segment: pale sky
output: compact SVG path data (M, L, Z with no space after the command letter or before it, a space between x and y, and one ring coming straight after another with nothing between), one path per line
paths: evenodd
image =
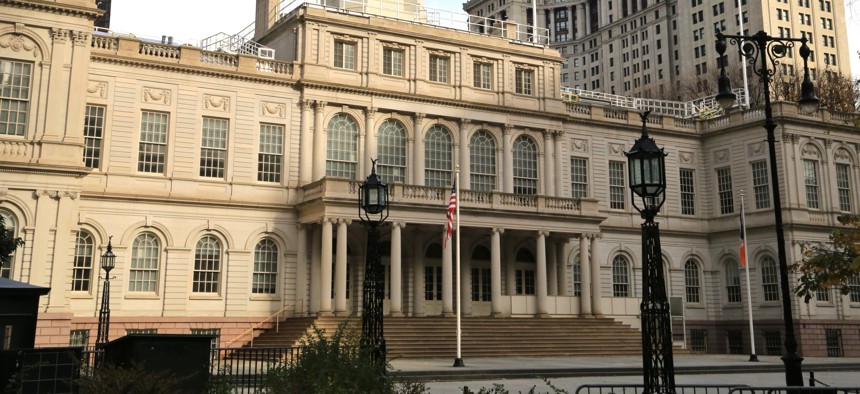
M112 3L111 29L117 32L134 34L139 37L158 39L163 35L173 36L175 43L192 43L196 46L200 40L220 32L232 34L239 32L254 21L255 0L148 0L144 2L138 1L120 0ZM860 37L860 1L848 1L848 3L855 3L846 10L846 16L849 37ZM462 12L462 4L465 0L425 0L425 7ZM849 40L853 78L860 78L860 58L857 53L860 48L860 39Z

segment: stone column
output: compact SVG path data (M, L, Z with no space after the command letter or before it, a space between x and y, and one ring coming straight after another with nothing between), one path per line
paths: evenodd
M507 295L511 296L516 295L516 265L514 245L513 242L505 242L505 261L506 285ZM506 238L511 238L510 235Z
M460 181L461 185L467 185L458 187L462 189L467 189L471 188L470 183L470 159L468 130L469 120L467 119L460 119L459 126L459 154L460 176Z
M323 123L324 111L327 103L323 101L315 101L314 121L313 162L313 177L312 182L322 179L326 173L326 154L327 134Z
M453 239L447 243L447 247L443 247L442 272L442 310L443 316L453 316L453 289L452 291L453 278L452 259ZM443 226L443 237L448 236Z
M339 316L343 316L347 314L347 271L347 227L350 223L350 220L344 219L337 219L337 236L335 270L334 274L335 294L335 314Z
M548 232L541 230L538 234L536 245L537 256L536 257L536 289L537 311L537 316L544 316L548 315L547 282L546 240L546 238L549 234Z
M548 295L554 296L558 296L558 262L556 256L555 240L547 240L546 252L548 265L547 270L548 291Z
M401 233L405 223L397 222L391 222L391 238L390 261L390 312L391 316L402 316L402 238Z
M301 100L301 111L300 152L299 185L304 185L312 182L314 160L321 160L324 158L314 157L314 131L311 127L313 122L311 112L311 100Z
M564 172L564 156L562 152L563 130L557 130L553 132L554 138L555 171L553 178L555 181L555 197L563 197L564 182L562 180L562 175Z
M322 222L321 255L321 274L322 272L320 291L320 313L330 315L332 311L332 240L333 236L332 219L328 218L324 218Z
M296 282L296 301L301 300L298 307L295 311L295 315L303 316L307 314L309 303L307 299L308 261L308 246L307 227L303 224L297 224L297 259Z
M375 116L377 109L372 107L370 107L365 110L365 145L364 143L365 156L361 160L363 164L359 167L364 169L360 174L360 178L366 176L370 173L371 159L377 159L377 153L376 149L377 145L376 136L376 130L374 130Z
M554 152L554 148L551 131L547 130L543 132L544 138L544 160L543 164L544 170L544 174L539 178L543 179L544 186L543 191L546 196L555 197L555 183Z
M591 237L591 258L592 268L591 275L592 311L595 316L603 316L602 307L601 287L600 270L600 257L598 252L599 250L599 234L593 234Z
M416 113L414 116L414 139L413 166L412 164L413 172L412 184L424 186L425 184L425 172L424 137L423 126L425 114L421 113Z
M513 193L513 165L512 144L511 137L512 125L505 125L503 137L503 149L501 153L503 162L502 185L502 191L506 193Z
M310 293L310 312L315 315L319 313L321 303L320 296L322 292L321 287L322 278L321 267L321 246L322 235L321 230L318 226L314 226L313 231L311 249L311 260L310 264L311 268Z
M414 268L413 283L413 305L412 312L413 316L425 316L424 308L425 296L424 290L425 282L425 255L423 245L420 234L414 234L413 245L413 251L414 257L413 264Z
M581 234L579 242L580 272L581 290L580 294L581 314L583 316L590 316L593 314L592 309L592 272L589 251L589 237L584 234Z
M505 229L493 228L491 231L491 311L492 315L500 315L502 308L502 302L501 298L502 294L501 287L501 245L500 238Z

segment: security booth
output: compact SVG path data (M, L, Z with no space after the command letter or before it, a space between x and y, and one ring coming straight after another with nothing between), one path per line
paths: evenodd
M30 349L34 348L38 311L39 298L49 293L50 288L37 286L0 277L0 388L5 387L9 379L17 370L16 362L18 351L25 349Z

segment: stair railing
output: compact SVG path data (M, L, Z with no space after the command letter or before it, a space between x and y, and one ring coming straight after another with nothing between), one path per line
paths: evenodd
M248 329L231 340L225 343L225 347L230 347L234 343L245 337L249 332L251 335L250 343L253 348L254 332L273 318L278 317L275 321L275 327L277 332L279 329L280 315L292 308L295 308L297 304L301 305L303 311L303 299L299 299L292 303L285 306L265 319L253 325Z

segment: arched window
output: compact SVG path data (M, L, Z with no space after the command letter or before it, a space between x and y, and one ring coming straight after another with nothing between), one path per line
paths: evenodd
M377 165L378 173L382 178L383 182L388 183L404 183L406 170L406 133L404 128L401 123L395 120L389 119L384 122L380 127L378 131L377 152L379 160Z
M129 273L129 292L145 292L154 293L157 291L160 251L160 243L158 239L154 234L145 232L137 236L132 245L131 261Z
M254 266L252 286L252 294L276 294L277 286L278 262L278 249L276 244L270 239L263 239L255 246L254 261Z
M197 244L195 250L195 259L193 279L193 287L192 291L195 293L218 293L220 289L221 246L220 240L210 234L200 239Z
M738 269L738 262L730 260L725 263L726 281L726 285L727 303L737 303L741 302L740 279Z
M357 157L357 141L358 137L357 126L353 119L349 116L345 114L337 114L330 120L327 130L326 176L352 179L356 179Z
M75 245L75 252L72 276L72 291L89 292L92 278L92 271L94 256L94 242L92 236L87 232L82 230L78 232Z
M479 130L470 139L470 188L476 191L490 192L494 190L496 185L496 144L491 134L485 130Z
M425 185L431 187L445 187L451 184L452 174L453 146L451 133L444 126L436 124L427 131L424 139L425 171Z
M764 256L761 260L762 285L764 296L764 301L779 301L780 297L779 292L778 271L776 263L771 256Z
M694 259L690 259L685 262L684 272L685 274L685 287L686 303L693 303L697 304L701 302L700 276L698 263Z
M617 255L613 260L612 267L613 289L613 297L631 297L630 291L629 264L626 258L622 255Z
M572 271L573 283L573 296L581 296L582 292L582 285L581 264L581 260L579 254L574 256Z
M537 194L538 179L537 147L533 139L524 135L519 137L514 141L512 149L513 159L513 171L514 193L519 194L533 195Z
M4 225L8 234L12 239L20 237L17 234L17 222L14 216L9 212L4 210L0 210L0 215L3 219ZM12 265L15 260L15 252L8 256L8 260L0 265L0 277L7 278L11 278Z

